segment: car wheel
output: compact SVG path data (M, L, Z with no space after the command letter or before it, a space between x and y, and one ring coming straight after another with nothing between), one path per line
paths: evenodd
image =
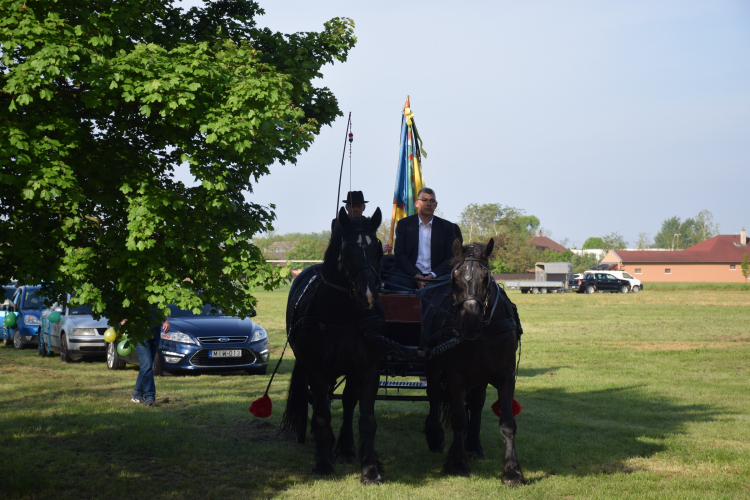
M116 349L116 342L109 342L107 348L107 365L108 369L113 370L119 370L125 368L126 363L120 359L119 355Z
M592 285L587 285L585 290L587 294L593 294L595 290L595 287Z
M13 339L14 348L18 350L21 350L25 347L22 341L19 330L16 329L14 332Z
M531 289L531 293L533 294L537 294L539 293L539 289L535 287Z
M541 288L540 291L541 294L547 294L548 292L546 288Z
M62 334L60 340L60 358L62 362L69 363L73 361L69 353L67 340L67 336L64 334Z
M254 375L265 375L267 372L267 365L264 366L256 368L250 368L245 370L247 374Z
M622 285L620 288L620 293L624 293L622 294L628 293L629 290L627 285Z
M638 293L640 291L640 287L638 285L634 285L636 286L633 286L632 291L634 293Z

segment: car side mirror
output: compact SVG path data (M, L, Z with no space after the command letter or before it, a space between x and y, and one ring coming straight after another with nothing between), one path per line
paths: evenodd
M257 315L257 313L255 309L252 309L249 317L256 317Z

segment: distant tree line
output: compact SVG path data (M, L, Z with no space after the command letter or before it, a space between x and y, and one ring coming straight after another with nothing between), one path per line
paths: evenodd
M532 240L538 233L550 237L551 232L541 227L539 217L528 215L522 209L495 204L470 204L461 213L457 221L465 242L495 240L495 247L489 264L494 273L521 273L533 268L536 262L572 262L575 272L582 272L598 264L600 259L610 250L626 249L629 243L616 231L605 236L588 238L583 244L582 249L601 249L602 253L578 255L568 249L562 252L537 248ZM637 248L667 248L682 249L717 235L719 226L713 223L713 216L707 209L694 216L683 221L677 216L665 220L660 231L652 242L646 233L640 233ZM292 249L286 251L286 260L322 260L330 238L330 230L317 233L292 233L281 235L272 232L252 240L268 259L273 251L274 243L289 242ZM386 244L390 233L390 220L386 219L377 232L379 238ZM307 267L301 264L293 267Z

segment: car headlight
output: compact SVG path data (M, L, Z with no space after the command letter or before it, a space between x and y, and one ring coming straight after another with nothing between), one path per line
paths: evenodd
M97 329L93 328L75 328L73 331L73 336L93 336L98 335L98 333Z
M177 332L161 333L161 338L167 340L175 342L190 344L198 344L192 337L185 333L177 331Z
M24 325L31 326L40 326L40 320L36 316L30 315L25 315L24 320Z
M267 332L261 327L256 325L255 329L252 336L251 335L250 341L253 342L259 341L264 339L267 338Z

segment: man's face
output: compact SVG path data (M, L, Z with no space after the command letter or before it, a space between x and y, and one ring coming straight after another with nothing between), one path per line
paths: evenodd
M418 214L423 217L430 218L432 217L437 206L437 201L434 195L422 192L424 193L420 194L415 204L416 209Z
M365 204L353 204L355 205L346 204L346 209L350 218L357 217L361 217L363 212L365 208Z

